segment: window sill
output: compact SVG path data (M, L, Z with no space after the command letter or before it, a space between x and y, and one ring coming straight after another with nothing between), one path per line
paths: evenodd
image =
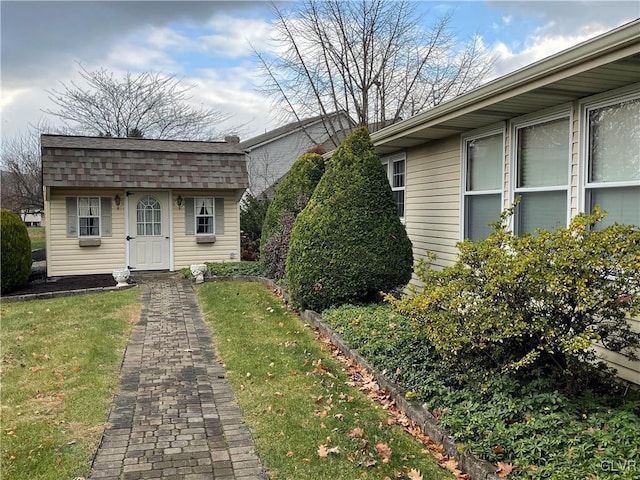
M80 239L79 240L79 246L82 247L91 247L100 246L101 244L101 239L99 238L82 238Z
M216 242L216 239L215 235L199 235L201 236L196 236L196 243L199 244L212 244Z

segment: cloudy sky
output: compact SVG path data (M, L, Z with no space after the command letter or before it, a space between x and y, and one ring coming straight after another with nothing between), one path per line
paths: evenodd
M1 69L0 126L2 138L10 137L26 130L28 125L45 121L55 125L55 120L41 111L55 107L48 99L47 91L78 79L78 63L88 70L103 68L117 73L153 71L179 76L188 85L193 85L192 102L217 109L231 116L227 124L219 126L222 133L242 124L241 135L244 140L279 125L279 119L273 115L269 100L260 95L257 89L261 82L258 66L249 44L268 50L272 18L268 3L252 1L195 1L191 2L157 1L2 1L0 5L1 25ZM457 1L420 1L419 8L428 16L453 11L453 26L462 41L476 34L482 37L483 45L498 55L493 77L502 75L640 17L640 1Z

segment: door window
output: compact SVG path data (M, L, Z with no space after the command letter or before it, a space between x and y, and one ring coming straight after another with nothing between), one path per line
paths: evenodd
M157 199L151 196L145 196L137 203L137 235L148 236L158 236L162 235L161 226L161 206Z

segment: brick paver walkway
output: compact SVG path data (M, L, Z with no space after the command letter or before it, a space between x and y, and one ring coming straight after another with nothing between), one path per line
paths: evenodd
M194 293L188 281L161 275L140 275L136 278L143 293L143 308L140 322L135 328L124 358L120 388L92 468L90 480L129 480L159 478L193 480L198 479L267 479L261 462L255 451L254 444L225 376L225 371L215 357L209 332L201 317Z

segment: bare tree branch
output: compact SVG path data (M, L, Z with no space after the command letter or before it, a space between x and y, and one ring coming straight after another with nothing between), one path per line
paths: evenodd
M433 18L431 26L424 28L425 21L419 14L415 2L382 0L305 0L293 3L288 12L274 5L276 33L273 38L278 54L272 57L253 48L267 78L262 90L287 114L297 119L345 110L359 125L367 125L372 130L416 114L477 86L491 69L494 61L483 49L478 37L461 45L450 30L451 14Z
M60 88L47 91L50 100L59 107L56 111L49 109L44 112L60 119L77 133L121 137L142 135L148 138L196 140L209 140L220 137L220 133L216 130L216 126L228 119L227 115L210 108L197 108L189 104L188 92L194 87L184 87L177 77L147 72L135 75L129 72L119 79L105 69L88 71L80 65L79 73L87 86L82 86L72 81L69 85L62 83Z

